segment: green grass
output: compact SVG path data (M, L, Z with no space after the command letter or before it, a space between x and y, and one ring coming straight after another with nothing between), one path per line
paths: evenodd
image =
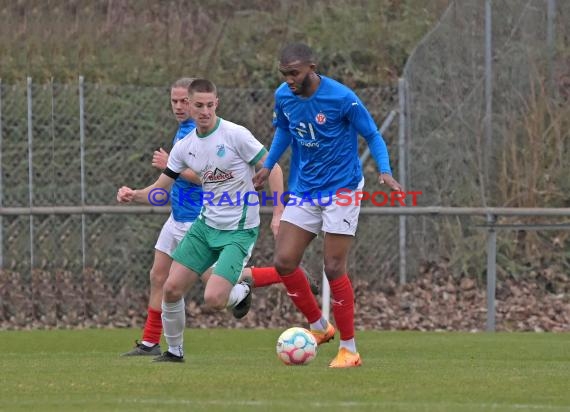
M0 410L58 410L152 411L169 410L216 411L292 411L301 410L346 411L570 411L570 334L538 334L524 333L496 334L359 332L358 341L364 364L361 368L346 370L330 370L326 366L337 350L336 342L322 346L314 362L305 367L286 367L277 360L274 349L279 330L191 329L186 331L186 364L152 364L149 358L120 358L118 354L129 349L133 340L139 337L139 330L94 330L0 332L2 347L0 354Z

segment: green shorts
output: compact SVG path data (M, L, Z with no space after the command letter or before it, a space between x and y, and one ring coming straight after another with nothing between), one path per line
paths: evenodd
M237 283L242 271L249 259L259 233L258 228L235 230L220 230L208 226L199 218L193 224L177 247L172 256L174 260L195 272L200 276L215 263L214 273L225 278L233 284Z

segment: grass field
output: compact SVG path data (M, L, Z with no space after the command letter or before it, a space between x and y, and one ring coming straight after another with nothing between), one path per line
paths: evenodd
M448 411L570 411L570 334L535 334L531 333L487 334L389 332L359 332L358 341L364 364L361 368L346 370L329 370L326 364L336 354L337 342L322 346L315 361L308 366L288 367L277 361L274 348L280 330L209 329L191 329L186 331L186 364L154 364L147 358L121 358L117 354L129 349L133 340L139 337L140 330L92 330L0 332L2 347L0 354L0 411L80 410L85 411L163 411L181 410L204 411Z

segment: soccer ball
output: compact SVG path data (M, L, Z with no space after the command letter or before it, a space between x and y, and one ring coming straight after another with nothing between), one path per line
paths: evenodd
M293 327L284 331L278 338L276 348L277 355L280 360L287 365L305 365L311 362L316 357L317 351L317 344L315 339L308 329L299 327Z

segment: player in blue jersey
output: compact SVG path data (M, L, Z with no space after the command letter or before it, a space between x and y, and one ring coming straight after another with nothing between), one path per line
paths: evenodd
M349 251L357 228L360 203L355 201L356 192L362 189L364 182L358 154L358 134L364 137L378 166L379 182L399 192L403 187L392 177L387 148L374 121L365 106L353 91L335 80L316 73L316 58L311 48L304 44L296 43L283 48L278 69L286 80L275 92L274 126L275 132L269 154L262 168L253 179L257 190L263 186L271 170L289 145L297 149L292 154L298 169L294 193L284 211L277 238L274 264L294 304L305 316L319 345L334 339L335 327L324 318L316 300L311 292L306 278L299 269L299 264L307 247L320 231L324 231L324 267L331 288L333 316L340 333L340 346L338 354L328 365L333 368L359 367L362 363L354 337L354 293L347 272ZM341 189L343 202L336 202ZM348 206L345 201L348 195L353 199Z

